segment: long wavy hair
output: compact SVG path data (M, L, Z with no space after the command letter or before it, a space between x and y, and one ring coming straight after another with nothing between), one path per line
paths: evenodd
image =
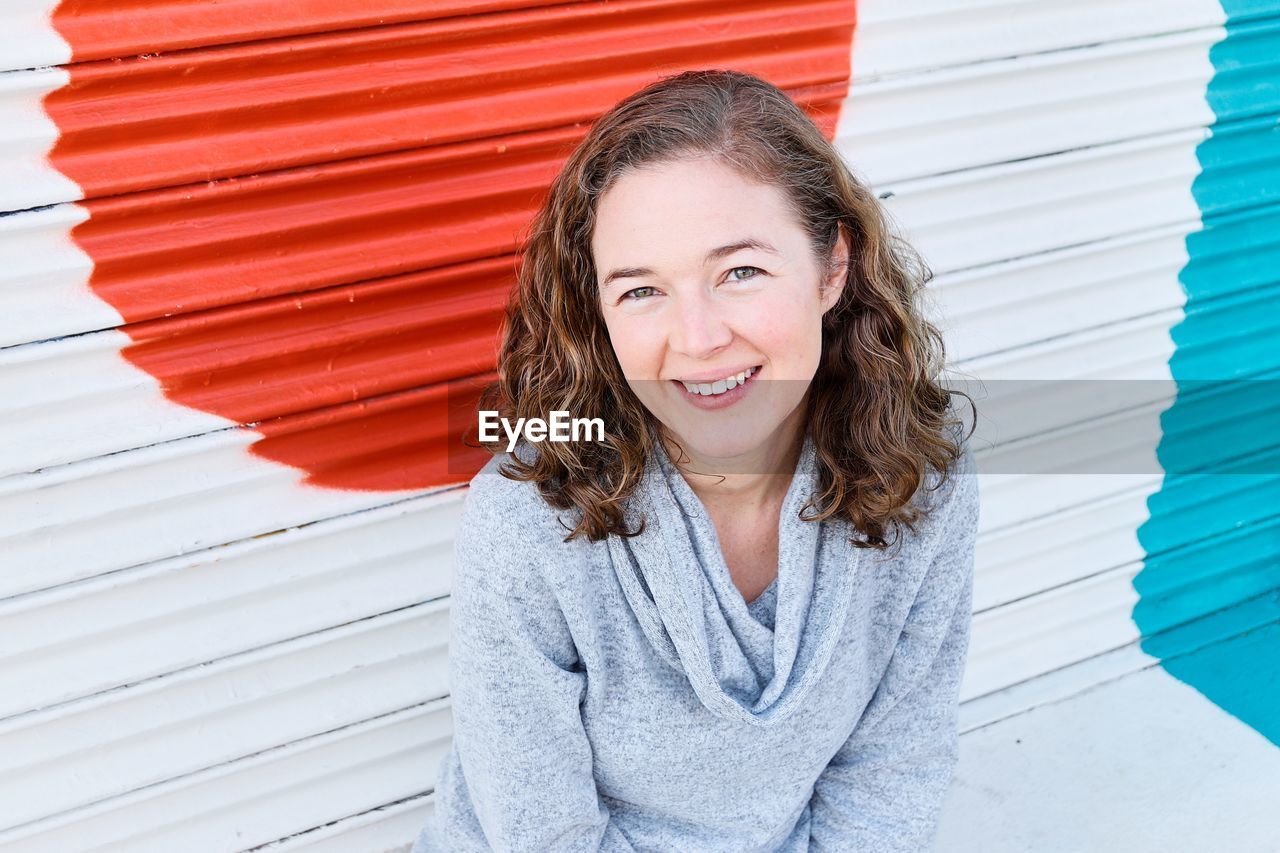
M603 441L540 442L530 462L513 455L498 470L510 479L536 482L544 499L559 510L575 509L576 523L564 541L584 534L592 541L644 532L625 528L625 505L655 448L656 419L628 388L601 315L591 243L598 200L626 170L668 159L713 155L748 179L782 188L807 234L819 268L835 273L830 260L842 227L851 240L846 283L838 303L823 316L821 361L808 393L806 428L816 447L821 490L806 508L818 511L804 521L841 517L867 537L857 547L887 548L886 531L898 521L912 529L921 512L911 503L931 467L945 478L962 447L947 435L960 421L948 417L951 393L935 380L945 363L942 334L922 317L917 301L933 274L917 253L893 231L891 220L873 193L855 176L813 121L779 88L751 74L725 70L703 70L672 75L630 95L596 121L565 162L530 225L502 326L497 379L481 393L480 409L496 410L503 419L544 418L557 409L582 417L602 417L611 426Z

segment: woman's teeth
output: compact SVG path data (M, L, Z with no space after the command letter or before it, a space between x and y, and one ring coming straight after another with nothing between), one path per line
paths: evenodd
M693 383L681 381L689 393L709 396L721 394L743 383L759 369L756 367L752 367L735 375L710 383Z

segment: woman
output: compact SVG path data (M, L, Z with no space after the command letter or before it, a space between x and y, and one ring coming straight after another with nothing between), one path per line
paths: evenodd
M956 759L958 687L967 651L978 496L972 456L947 392L933 380L942 365L943 342L914 305L930 273L892 233L880 206L802 111L779 89L749 74L716 71L683 73L636 92L599 120L569 158L533 224L505 327L492 406L511 423L560 410L605 421L604 440L524 443L492 459L471 483L458 533L450 648L454 744L439 769L434 817L412 849L423 851L920 851L928 848Z

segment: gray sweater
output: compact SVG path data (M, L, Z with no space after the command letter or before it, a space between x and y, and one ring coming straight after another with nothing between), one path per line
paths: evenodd
M438 770L435 811L410 853L441 851L851 851L928 851L957 757L957 697L969 641L974 545L979 513L977 477L970 447L943 488L915 496L931 514L887 552L851 547L846 522L804 522L797 515L817 482L814 446L806 439L780 518L779 577L757 600L747 604L729 576L710 516L663 452L654 455L627 512L650 521L639 538L562 542L567 531L533 485L507 480L496 471L506 456L494 457L471 482L457 539L457 569L451 603L450 676L455 740Z

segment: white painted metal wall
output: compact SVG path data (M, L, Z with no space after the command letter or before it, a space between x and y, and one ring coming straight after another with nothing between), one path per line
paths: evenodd
M449 741L446 657L448 591L460 490L389 494L306 490L300 473L248 455L249 437L215 415L176 410L140 375L115 359L118 316L76 287L85 260L65 236L80 214L69 204L35 210L24 200L22 216L0 217L0 299L14 327L32 332L0 350L0 402L4 446L0 453L0 673L0 848L15 853L85 850L404 850L430 812L430 788ZM935 292L956 367L983 379L1169 379L1170 329L1182 317L1186 234L1199 228L1200 214L1188 188L1200 170L1194 152L1214 117L1205 100L1210 47L1224 37L1222 7L1206 0L1051 3L1044 0L869 0L859 3L851 91L836 134L840 149L878 192L937 273ZM1150 665L1130 616L1142 551L1134 535L1159 476L985 475L972 652L963 690L966 732ZM56 134L40 112L38 85L62 86L61 72L27 73L22 62L64 63L70 56L44 26L44 6L28 2L1 12L0 44L14 71L0 75L0 116L8 163L35 163ZM0 198L78 198L57 172L11 170ZM99 314L101 332L41 342L42 331L75 298L77 318Z
M1200 170L1193 150L1214 117L1203 96L1213 71L1206 49L1222 37L1222 9L1215 3L1024 4L901 3L863 4L864 24L855 38L854 81L840 131L841 148L872 184L938 275L933 282L956 368L998 389L1005 380L1035 380L1051 393L1065 393L1069 380L1169 380L1170 330L1186 301L1176 276L1187 260L1184 239L1201 218L1189 186ZM1017 709L1017 693L1003 689L1134 641L1132 578L1143 555L1135 534L1160 475L983 474L983 515L970 663L962 690L964 708L966 728ZM980 420L979 439L1009 441L1018 437ZM941 41L954 46L942 65L931 65ZM922 22L935 37L916 40L913 36ZM954 43L947 39L956 20L966 21Z

